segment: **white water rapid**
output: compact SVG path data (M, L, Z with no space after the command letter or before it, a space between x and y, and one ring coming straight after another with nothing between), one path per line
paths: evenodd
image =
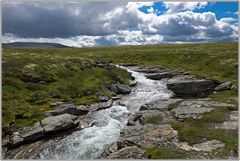
M98 158L105 148L109 145L115 141L117 141L120 134L120 130L126 125L128 119L129 113L133 113L139 111L140 106L148 102L160 99L167 99L171 97L172 93L171 91L167 90L166 83L165 81L157 81L151 80L146 78L143 73L135 72L125 67L121 67L131 72L134 77L137 84L136 86L132 88L132 92L128 95L123 96L119 101L125 106L116 105L118 104L115 102L112 107L92 113L91 112L92 117L97 124L97 126L90 127L79 131L74 132L70 135L59 141L52 143L48 147L41 151L40 156L41 159L59 159L63 160L78 159L94 159Z

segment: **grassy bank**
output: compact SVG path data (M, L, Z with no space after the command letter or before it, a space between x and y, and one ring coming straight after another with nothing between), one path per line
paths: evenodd
M82 49L73 48L59 49L3 49L3 125L8 124L11 120L15 119L17 128L31 124L37 120L41 119L43 111L50 109L49 103L56 101L63 101L71 99L76 100L78 104L87 104L98 101L98 96L102 95L111 96L105 88L114 81L121 81L124 83L128 83L129 74L122 70L117 68L105 69L91 66L97 60L106 60L115 63L134 63L145 66L163 66L180 71L187 71L200 77L207 77L227 81L231 81L236 85L238 81L238 43L207 43L205 44L157 45L110 47L80 48ZM200 135L212 135L208 137L221 140L229 138L229 141L225 140L227 145L225 153L232 151L236 154L235 142L237 142L235 134L230 134L217 130L209 133L209 125L206 121L199 124L196 128L191 125L195 122L190 120L184 124L174 124L174 127L179 130L180 138L188 141L202 139L199 135L190 135L195 132ZM236 89L212 94L208 97L218 101L237 104L236 98L238 93ZM214 117L218 117L218 121L223 119L222 111L218 111ZM161 121L151 117L147 122L161 123ZM150 153L162 151L155 149ZM196 132L200 129L201 132ZM161 150L166 151L166 149Z
M56 51L52 52L48 52L48 50L27 50L13 49L15 50L3 49L3 88L2 86L3 93L3 126L15 119L17 128L29 125L43 117L43 111L51 109L50 104L51 102L60 101L75 100L79 104L88 104L99 101L99 96L106 96L111 97L111 95L107 89L112 83L117 81L121 83L127 84L130 77L130 74L123 70L115 67L105 68L95 67L95 61L77 54L73 55L68 55L68 51L61 55Z

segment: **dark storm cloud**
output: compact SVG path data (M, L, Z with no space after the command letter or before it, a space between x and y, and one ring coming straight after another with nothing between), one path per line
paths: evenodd
M104 18L104 14L108 11L112 10L123 5L123 3L82 3L41 3L11 3L3 2L3 34L10 33L20 37L49 37L47 38L56 37L68 37L78 35L103 35L115 33L119 28L111 29L113 28L104 28L103 26L108 20Z

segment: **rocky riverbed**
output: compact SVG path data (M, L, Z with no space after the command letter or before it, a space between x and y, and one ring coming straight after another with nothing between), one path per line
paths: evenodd
M212 139L206 139L199 143L193 144L183 141L179 137L179 132L172 126L172 122L182 123L186 120L192 119L197 120L201 120L204 114L209 113L220 108L233 108L235 105L228 103L217 102L204 98L213 92L230 89L233 85L229 82L224 82L208 79L198 79L186 73L180 73L164 68L141 68L134 65L122 64L118 66L131 72L134 79L131 84L131 87L121 84L113 84L110 90L114 97L110 100L106 99L102 96L102 102L86 106L78 106L73 102L56 102L51 105L57 107L53 110L45 112L46 118L36 124L17 133L13 134L11 142L3 145L9 149L5 153L5 158L10 159L104 159L141 159L154 158L146 153L146 149L153 148L164 148L181 150L185 153L187 153L186 158L193 158L197 159L208 158L214 151L223 149L226 145L223 141ZM238 111L225 112L228 119L223 122L213 125L211 128L237 131L238 125ZM230 158L236 156L229 156Z

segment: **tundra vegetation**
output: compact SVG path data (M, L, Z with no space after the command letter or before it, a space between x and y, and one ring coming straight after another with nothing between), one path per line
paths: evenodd
M96 66L96 61L108 61L114 64L123 63L132 63L140 66L155 67L163 66L178 72L187 72L200 78L209 78L224 81L231 81L235 87L238 83L238 45L235 41L230 43L216 43L184 44L174 45L172 44L111 47L77 48L45 49L3 49L2 71L2 92L3 90L2 124L5 126L15 119L16 129L30 125L43 118L43 112L52 108L50 102L74 100L79 104L87 105L99 101L99 96L113 97L107 89L115 80L124 84L129 84L130 74L123 70L115 67L107 68L103 68ZM212 111L204 114L202 118L197 120L189 118L182 122L171 122L172 127L178 131L180 141L187 141L190 145L200 143L205 140L211 140L213 139L222 141L226 144L224 148L216 152L208 154L209 158L224 158L230 155L235 156L238 154L238 135L237 131L227 131L223 129L212 128L215 124L222 123L227 120L230 112L238 110L238 104L237 100L238 94L237 87L232 89L210 94L208 98L215 101L234 104L235 108L223 107L216 108ZM186 153L180 149L171 149L157 147L145 149L146 154L154 159L158 159L185 158ZM145 123L162 124L158 117L152 117L145 120ZM174 104L168 109L173 109Z

